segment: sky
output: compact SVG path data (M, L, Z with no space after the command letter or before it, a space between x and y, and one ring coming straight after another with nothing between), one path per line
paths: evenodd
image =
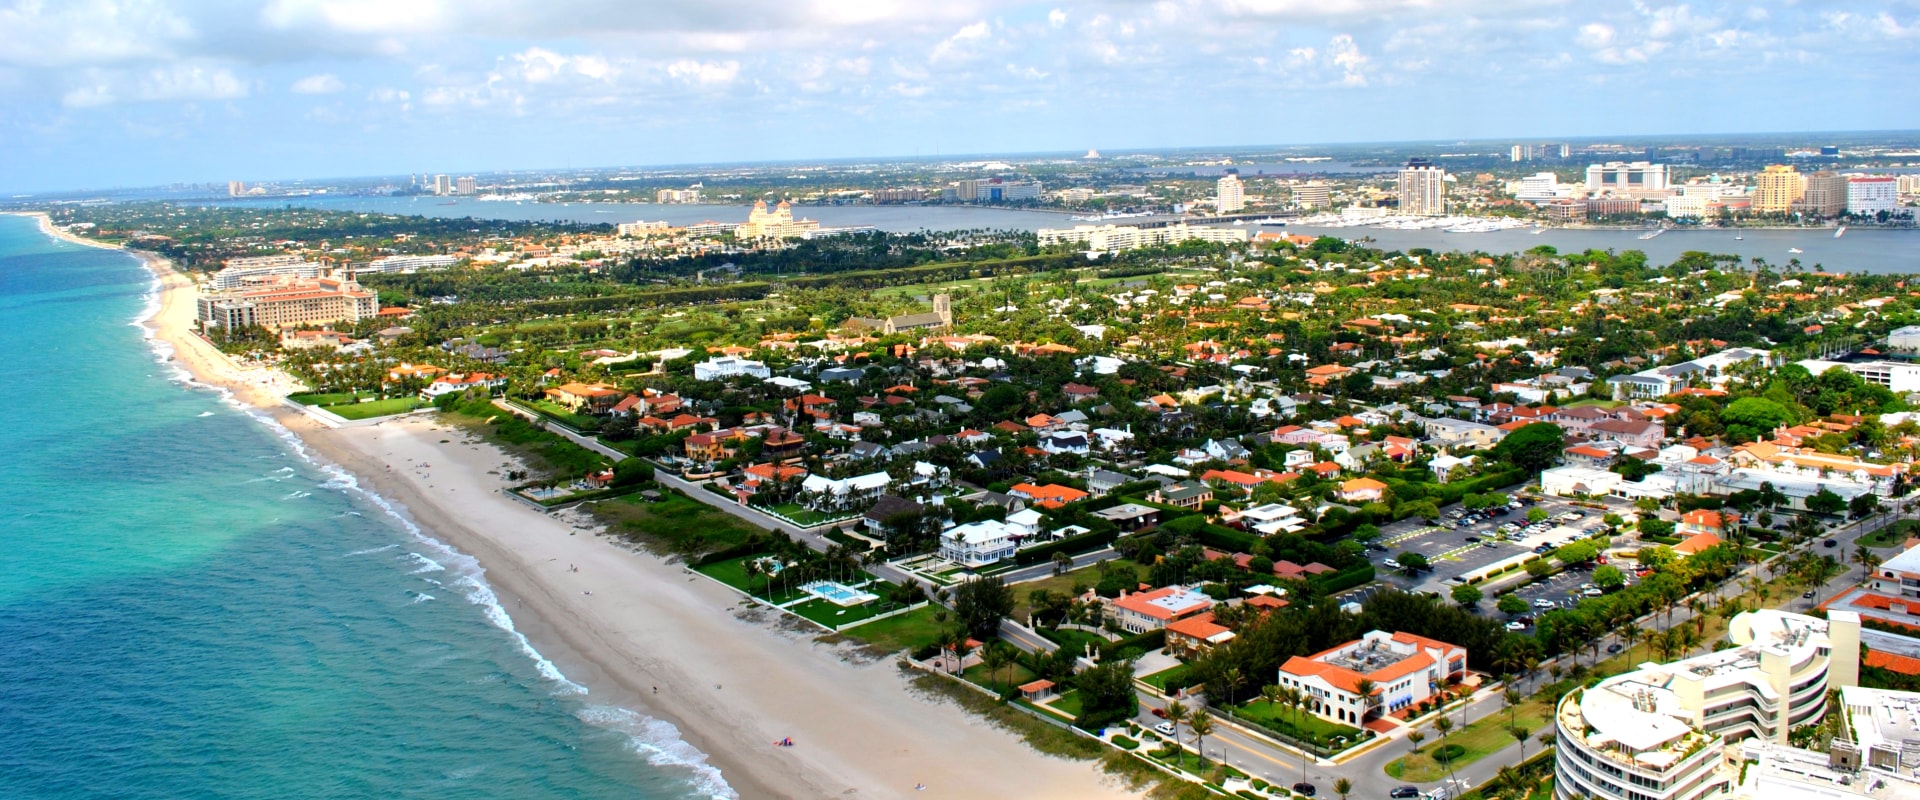
M964 0L0 0L0 192L510 169L1371 141L1573 138L1662 134L1920 129L1920 0L1816 0L1676 3L1604 0L1122 0L1104 2Z

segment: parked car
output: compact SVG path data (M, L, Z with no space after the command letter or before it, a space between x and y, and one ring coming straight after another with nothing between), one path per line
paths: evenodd
M1155 707L1151 709L1152 715L1164 719L1167 715L1166 711L1162 708Z
M1838 546L1837 540L1833 539L1828 539L1823 541L1823 547L1829 548L1833 548Z
M1294 793L1312 798L1317 792L1316 788L1312 783L1304 782L1294 783L1292 789Z
M1814 599L1816 592L1811 590L1805 592L1801 595L1802 599Z
M1406 800L1420 797L1420 792L1418 788L1413 786L1401 786L1390 790L1389 797L1395 800Z
M1464 541L1470 544L1475 543L1479 543L1481 540L1478 536L1467 536Z
M1555 601L1545 598L1536 598L1533 602L1534 607L1542 609L1552 609L1556 607Z
M1401 564L1396 559L1388 558L1383 561L1382 565L1389 569L1396 570L1401 569Z
M1505 630L1516 632L1524 631L1527 627L1527 625L1516 620L1508 622L1505 626Z
M1608 645L1607 650L1608 654L1617 654L1623 650L1623 646L1619 643L1615 643Z
M1154 730L1164 735L1174 735L1176 728L1172 722L1163 722L1154 726Z
M1594 588L1589 588L1582 590L1582 595L1590 597L1598 597L1604 594L1603 590L1596 587Z

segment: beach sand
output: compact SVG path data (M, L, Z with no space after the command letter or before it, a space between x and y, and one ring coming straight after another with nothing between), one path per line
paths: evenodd
M543 514L500 493L507 483L496 473L511 460L502 450L431 418L409 416L370 427L327 429L281 403L299 384L275 369L239 365L192 332L193 284L162 258L139 254L164 286L159 310L145 325L172 348L177 362L204 383L227 387L243 402L268 410L323 457L354 473L433 536L476 558L517 628L571 680L588 688L593 704L629 709L672 722L742 798L902 797L1088 799L1135 797L1093 764L1040 755L1014 736L951 704L916 694L891 657L874 660L814 640L815 633L783 623L779 615L743 608L739 594L648 554L639 553L562 516ZM73 242L103 246L50 229ZM795 747L772 745L790 736Z

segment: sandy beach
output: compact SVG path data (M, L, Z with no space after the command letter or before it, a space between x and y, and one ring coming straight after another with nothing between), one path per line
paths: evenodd
M409 417L361 428L330 430L285 407L280 400L299 384L275 369L238 364L192 333L193 283L162 258L140 254L163 287L158 311L144 324L199 381L229 389L243 402L268 410L324 458L352 472L432 536L476 558L517 628L572 681L588 688L593 704L618 706L674 723L741 798L902 797L1088 799L1133 797L1091 762L1076 762L1040 755L1013 736L950 704L914 694L892 659L869 660L782 624L777 615L744 609L739 594L653 556L633 551L573 519L541 513L502 495L501 467L511 460L503 451L430 417ZM54 235L91 246L104 246L47 226ZM794 747L775 747L772 742L789 737Z

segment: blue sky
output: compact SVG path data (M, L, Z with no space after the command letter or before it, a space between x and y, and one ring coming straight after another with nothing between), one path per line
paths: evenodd
M686 0L0 0L0 191L492 169L1247 144L1919 128L1920 0L1675 3L1549 0L1129 0L1037 3L990 0Z

